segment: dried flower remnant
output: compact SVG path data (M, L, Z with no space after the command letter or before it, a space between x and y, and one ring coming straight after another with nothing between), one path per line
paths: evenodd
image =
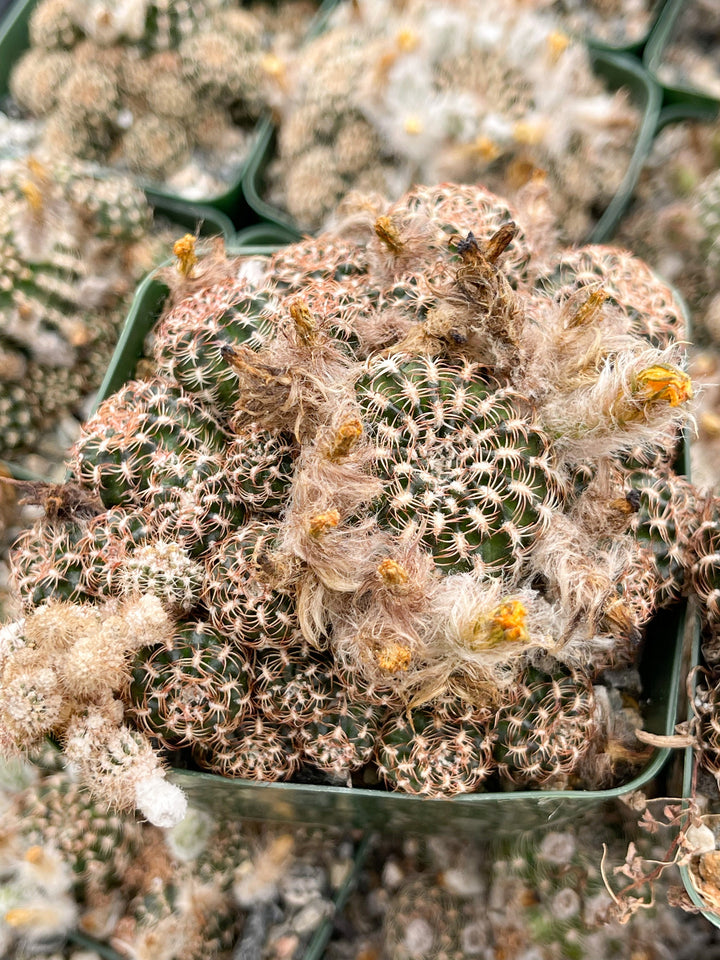
M182 238L176 241L173 246L173 253L177 260L177 268L182 277L186 278L191 276L198 259L195 251L196 239L192 234L185 234Z

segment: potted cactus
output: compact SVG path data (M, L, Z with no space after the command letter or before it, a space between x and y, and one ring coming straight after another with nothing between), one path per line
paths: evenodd
M303 777L320 805L356 793L368 804L402 794L437 799L519 789L589 790L623 784L649 759L634 730L643 725L635 666L652 612L679 597L686 570L675 560L686 489L671 467L693 389L682 365L683 316L669 289L631 255L605 246L556 251L547 232L543 187L536 183L522 214L482 188L451 185L415 189L393 204L362 197L347 203L337 230L290 246L269 257L198 259L190 235L176 244L177 263L166 276L173 290L154 338L154 374L121 387L88 421L69 461L71 483L43 492L45 515L15 546L12 568L26 616L3 630L0 735L4 749L26 749L51 733L96 795L122 808L137 805L153 823L175 823L185 802L168 779L160 751L222 777L264 782Z

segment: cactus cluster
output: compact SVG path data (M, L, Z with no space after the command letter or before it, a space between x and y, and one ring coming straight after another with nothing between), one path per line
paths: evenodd
M686 122L666 126L656 138L640 178L630 212L620 225L619 239L654 267L679 290L687 302L693 318L693 340L700 344L716 344L720 339L720 299L717 295L717 285L720 274L720 214L718 177L720 170L720 131L716 122Z
M347 934L334 938L326 952L327 960L349 960L358 955L389 957L399 960L468 960L472 958L508 957L517 960L581 960L592 955L623 960L699 957L714 942L713 933L704 919L691 916L658 900L624 921L613 915L614 904L602 878L598 852L600 839L607 844L606 865L622 861L625 845L622 827L609 816L588 816L571 824L557 823L543 831L529 830L512 841L484 838L379 836L369 856L360 890L352 895L345 911ZM649 854L654 841L639 836L636 843Z
M319 769L335 783L380 781L387 787L436 798L504 784L571 787L614 780L614 755L631 756L634 748L612 749L621 732L602 671L635 661L644 623L682 590L685 571L671 546L687 502L668 466L693 393L674 334L682 335L683 318L669 290L638 261L609 247L539 254L505 202L479 187L416 188L392 205L365 198L334 233L302 241L268 258L229 262L219 253L197 262L191 242L177 245L178 265L167 274L174 293L155 335L156 374L125 385L88 421L70 459L71 482L45 494L46 515L13 551L14 579L27 617L6 629L1 724L3 740L17 748L52 731L96 794L124 809L138 804L155 823L181 817L183 804L164 781L157 749L185 750L202 769L253 780L289 778L301 767ZM158 635L134 631L138 604L151 611ZM63 626L30 642L50 616ZM659 499L649 476L637 470L654 464Z
M81 414L81 401L99 385L110 357L135 283L160 258L163 237L153 226L152 211L143 194L127 178L99 173L96 169L76 162L48 165L31 157L24 161L10 161L0 171L0 456L10 456L36 446L40 435L69 413Z
M30 47L14 66L10 79L10 93L25 115L45 121L38 148L57 155L101 162L147 181L164 184L187 198L217 194L233 179L248 150L249 129L269 103L280 80L275 69L278 59L271 46L281 49L300 38L307 27L309 12L301 3L299 17L285 17L278 32L271 31L269 18L237 7L228 0L204 0L198 3L152 0L84 3L77 0L40 0L29 21Z
M501 10L473 0L452 5L419 0L399 6L378 0L339 6L326 32L300 48L288 72L287 93L280 105L279 157L271 169L269 196L284 207L305 230L323 225L348 190L375 191L394 198L414 182L475 181L510 196L535 176L546 176L552 185L553 205L564 236L577 241L590 232L594 209L606 205L618 187L631 154L639 120L624 91L611 96L593 74L586 48L564 32L563 20L548 10L528 10L526 3L505 3Z
M332 910L332 899L353 858L353 844L334 831L241 824L192 809L179 829L163 831L95 802L62 763L59 751L47 743L29 761L3 761L0 765L0 807L3 813L3 859L0 868L0 947L3 956L27 960L97 960L90 946L96 940L104 957L109 943L121 955L146 960L228 960L235 948L265 950L295 929L298 942L306 942ZM85 953L65 945L66 936L76 930L92 939Z

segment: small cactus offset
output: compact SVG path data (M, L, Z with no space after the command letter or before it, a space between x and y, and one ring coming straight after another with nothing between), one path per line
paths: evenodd
M170 305L155 334L156 376L124 385L88 422L69 460L74 482L44 500L47 515L16 548L13 572L27 618L4 629L0 723L3 741L16 750L53 732L96 795L124 809L137 804L154 823L171 823L183 808L165 780L158 749L184 750L200 768L231 777L262 780L312 776L346 784L369 782L431 798L499 787L592 786L589 757L603 756L602 783L614 780L616 756L642 758L642 748L614 746L616 721L603 709L621 695L605 688L604 670L634 663L645 624L654 610L684 590L688 560L670 546L692 499L682 482L647 465L669 463L689 414L692 389L673 331L681 325L672 294L641 262L607 248L536 253L533 217L519 225L509 205L480 187L418 187L395 203L354 200L334 232L301 241L268 258L229 262L217 253L198 261L191 238L177 246ZM61 638L28 644L27 629L59 609L73 611ZM121 626L137 604L152 610L153 636ZM112 610L115 633L87 640L85 622ZM93 662L91 649L112 651L112 672Z

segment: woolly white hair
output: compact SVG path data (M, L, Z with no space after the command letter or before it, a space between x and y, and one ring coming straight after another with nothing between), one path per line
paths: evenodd
M138 782L135 788L135 795L136 805L141 814L152 824L159 827L169 828L174 827L184 819L188 807L187 798L180 788L166 780L163 772L159 772Z

